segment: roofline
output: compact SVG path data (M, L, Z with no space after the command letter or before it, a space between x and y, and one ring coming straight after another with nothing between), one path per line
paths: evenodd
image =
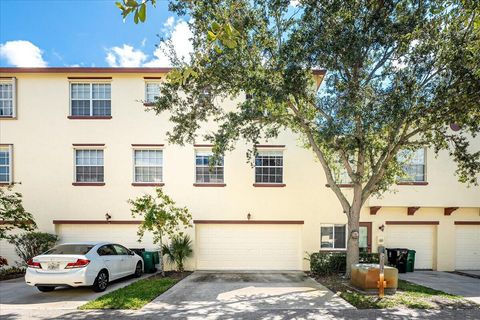
M158 68L134 67L119 68L113 67L43 67L33 68L11 67L0 67L0 73L167 73L174 69L170 67Z
M0 67L0 73L117 73L167 73L174 69L171 67L149 68L145 67L40 67L34 68L12 67ZM325 75L327 70L323 69L312 69L312 73L315 75Z

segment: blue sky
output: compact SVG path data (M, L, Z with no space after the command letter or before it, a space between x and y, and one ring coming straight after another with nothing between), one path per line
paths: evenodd
M115 5L115 1L107 0L0 0L0 66L85 66L164 66L169 64L163 52L154 46L160 42L157 35L170 36L179 53L184 56L192 49L188 40L189 34L186 23L167 10L168 1L158 0L156 8L149 6L147 10L147 22L135 25L130 16L124 24L120 15L120 11Z

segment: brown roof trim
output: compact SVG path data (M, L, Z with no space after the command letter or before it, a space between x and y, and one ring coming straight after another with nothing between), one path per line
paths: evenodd
M164 144L131 144L132 147L164 147Z
M53 224L69 224L73 225L80 224L140 224L141 222L142 221L130 220L108 220L110 221L104 220L53 220Z
M77 147L102 147L106 145L104 144L72 144L72 146Z
M161 77L157 77L147 76L142 77L146 80L159 80L163 78Z
M386 221L385 224L390 225L439 225L439 221Z
M407 210L407 215L414 215L414 213L421 207L408 207Z
M55 67L33 68L11 67L2 67L0 70L1 73L166 73L170 72L174 68L168 67L151 68L141 67ZM325 75L327 70L323 69L312 69L312 73L315 75Z
M66 77L70 80L110 80L113 78L111 77Z
M166 73L170 72L174 68L159 68L131 67L124 68L102 67L58 67L36 68L24 68L8 67L0 68L0 73L117 73Z
M67 116L68 119L75 120L107 120L112 119L112 116Z
M159 186L163 186L166 184L164 183L131 183L132 186L139 187L146 187Z
M454 224L457 225L480 225L480 221L454 221Z
M304 224L304 220L193 220L194 224Z
M253 186L256 187L286 187L286 184L274 183L254 183Z
M224 187L227 185L224 183L194 183L193 186L198 187Z
M258 144L254 146L256 147L254 148L285 148L285 145L272 145L262 144Z

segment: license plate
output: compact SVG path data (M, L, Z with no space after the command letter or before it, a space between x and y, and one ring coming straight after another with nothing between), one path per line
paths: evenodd
M50 270L58 270L59 268L59 262L50 262L48 265L47 269Z

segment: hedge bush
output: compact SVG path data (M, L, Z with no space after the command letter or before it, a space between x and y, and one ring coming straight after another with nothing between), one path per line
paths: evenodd
M309 255L307 259L310 261L310 268L312 273L319 275L329 275L334 274L345 273L346 269L346 252L317 252ZM378 263L379 261L378 253L360 253L359 262L362 263Z
M42 232L29 232L14 236L8 241L15 246L15 250L18 256L23 259L23 263L25 266L27 261L37 255L41 254L46 251L52 248L56 243L59 238L55 235L51 234Z

